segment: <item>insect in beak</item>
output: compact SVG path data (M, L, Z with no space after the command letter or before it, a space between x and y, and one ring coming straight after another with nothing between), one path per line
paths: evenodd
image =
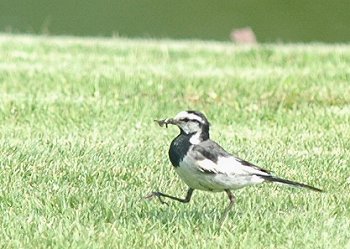
M159 126L163 127L165 125L166 128L168 128L168 125L171 124L176 124L176 121L172 118L167 118L169 119L157 120L153 120L158 123Z

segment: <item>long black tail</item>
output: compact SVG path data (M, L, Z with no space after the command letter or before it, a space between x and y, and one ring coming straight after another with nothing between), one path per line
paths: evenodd
M315 191L320 192L324 192L324 191L318 188L305 184L281 178L269 175L258 175L262 178L267 181L272 182L276 182L285 184L290 185L296 187L306 188Z

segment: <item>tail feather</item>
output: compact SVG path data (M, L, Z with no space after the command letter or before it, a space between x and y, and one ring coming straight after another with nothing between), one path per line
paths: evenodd
M324 192L324 191L318 188L305 184L281 178L270 175L258 175L265 180L270 182L274 182L286 184L291 186L305 188L315 191L320 192Z

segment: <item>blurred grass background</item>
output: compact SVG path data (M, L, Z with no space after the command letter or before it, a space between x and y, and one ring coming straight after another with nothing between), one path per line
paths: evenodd
M349 27L350 19L350 3L346 0L291 1L269 0L232 0L212 1L208 0L196 1L146 0L142 1L132 0L120 0L116 1L106 0L99 1L95 0L67 0L57 1L35 0L0 0L0 31L13 32L22 32L59 35L97 36L148 37L159 38L222 40L228 40L232 29L249 26L255 32L259 42L308 42L312 41L325 42L346 42L350 40L350 31Z
M301 42L346 43L350 40L350 4L346 0L325 1L284 1L274 0L222 1L118 0L86 1L0 0L0 33L0 59L0 248L239 248L350 248L350 173L349 169L350 135L350 45L301 44ZM268 184L236 191L237 204L220 233L217 229L217 221L227 204L226 195L196 191L190 204L171 203L169 207L162 206L156 201L145 201L141 198L151 191L158 190L182 197L187 189L173 171L167 156L168 145L178 131L174 128L160 129L152 119L169 117L185 109L197 109L205 112L212 124L212 137L230 151L283 177L311 184L326 190L325 195ZM228 42L232 28L251 27L261 45L238 46ZM12 33L26 33L30 35L16 35ZM72 36L90 36L76 39ZM90 38L104 36L113 38Z
M349 169L350 141L350 87L350 47L346 45L283 45L237 46L227 42L215 42L127 39L116 38L112 39L4 35L0 36L0 185L0 247L9 248L216 248L350 248L350 242L350 177ZM188 108L204 111L212 124L212 138L229 150L248 160L273 171L280 176L314 185L328 191L322 194L266 184L237 191L237 203L220 233L217 229L217 221L227 204L227 197L222 193L214 194L196 191L190 204L171 203L167 208L156 201L143 201L142 197L155 189L183 197L186 188L173 171L167 156L168 147L172 139L178 132L176 128L161 129L152 119L170 117Z

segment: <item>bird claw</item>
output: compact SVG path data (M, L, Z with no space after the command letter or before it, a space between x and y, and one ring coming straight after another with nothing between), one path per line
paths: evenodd
M168 124L167 119L162 119L164 120L153 120L158 123L159 126L163 127L165 125L166 128L168 128Z
M167 202L163 201L162 197L161 199L161 194L158 192L153 192L143 198L148 199L149 199L149 200L153 198L153 197L157 197L161 204L169 205Z

